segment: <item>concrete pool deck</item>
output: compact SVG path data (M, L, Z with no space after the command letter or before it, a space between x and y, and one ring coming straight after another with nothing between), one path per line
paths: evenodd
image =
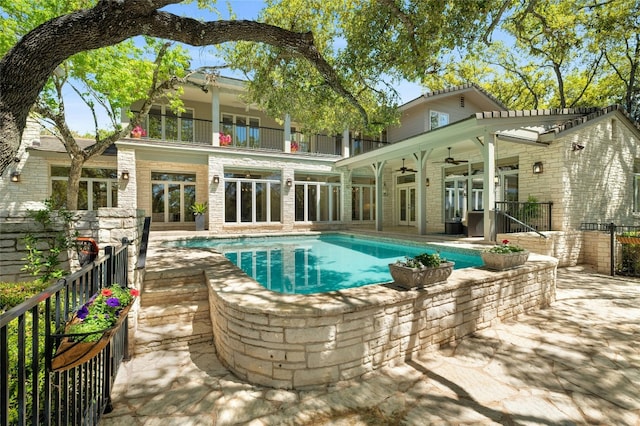
M212 343L198 343L184 347L141 354L121 366L112 395L114 411L102 418L101 425L225 425L240 424L263 425L303 425L458 424L607 424L634 425L640 422L640 314L640 281L596 275L584 267L558 269L557 300L549 308L520 316L517 322L504 322L462 340L455 346L432 351L401 366L380 369L357 380L346 381L320 389L304 391L278 390L245 383L233 375L217 361ZM188 266L191 260L183 260L181 266Z

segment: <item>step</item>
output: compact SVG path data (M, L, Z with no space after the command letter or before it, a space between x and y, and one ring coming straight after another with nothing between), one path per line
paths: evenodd
M201 271L194 271L193 269L178 268L164 271L148 272L145 275L145 287L161 287L167 285L176 286L189 285L193 283L199 283L204 284L204 280L205 274Z
M177 322L183 322L190 321L194 319L200 319L209 318L209 305L207 300L188 303L144 306L140 309L138 316L138 320L140 324L149 325L162 324L168 321Z
M208 301L208 289L203 286L191 286L187 287L166 288L161 290L153 290L145 289L141 296L141 306L148 306L168 304L184 304L190 302Z
M204 275L200 274L196 275L191 275L179 277L165 278L164 277L154 278L145 277L145 281L144 286L145 290L157 290L165 288L173 288L188 287L198 285L205 287L204 279Z
M205 319L194 319L193 321L177 322L168 322L151 326L140 324L135 336L135 353L143 353L178 346L184 344L205 342L213 340L212 326L209 317Z

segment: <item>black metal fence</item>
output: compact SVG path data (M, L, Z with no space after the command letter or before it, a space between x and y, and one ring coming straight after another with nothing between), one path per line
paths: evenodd
M612 276L617 275L640 277L640 226L617 225L614 223L582 223L580 229L584 231L596 231L608 233L610 240L610 273Z
M552 230L552 202L495 202L496 210L496 233L535 232L549 231Z
M43 292L0 315L0 425L96 425L103 413L110 410L110 391L121 361L127 357L127 324L126 320L107 346L91 361L69 370L58 372L51 372L51 357L57 346L52 335L63 328L77 309L102 288L117 284L126 286L128 277L128 243L125 239L121 248L105 247L105 256L53 284Z

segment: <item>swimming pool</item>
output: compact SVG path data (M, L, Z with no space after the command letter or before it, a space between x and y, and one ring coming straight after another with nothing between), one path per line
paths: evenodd
M342 234L323 234L316 236L265 237L251 237L235 239L194 239L174 242L173 245L196 248L214 248L224 254L226 258L235 264L264 287L273 291L290 294L305 294L320 293L392 281L387 265L403 258L426 252L433 253L439 251L447 260L455 262L456 269L483 265L480 256L473 251L445 249L439 246L420 245L397 241L376 239Z

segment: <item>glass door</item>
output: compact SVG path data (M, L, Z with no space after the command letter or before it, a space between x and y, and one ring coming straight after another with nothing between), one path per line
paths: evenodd
M398 224L408 226L415 225L416 219L416 190L414 186L408 187L398 187Z

